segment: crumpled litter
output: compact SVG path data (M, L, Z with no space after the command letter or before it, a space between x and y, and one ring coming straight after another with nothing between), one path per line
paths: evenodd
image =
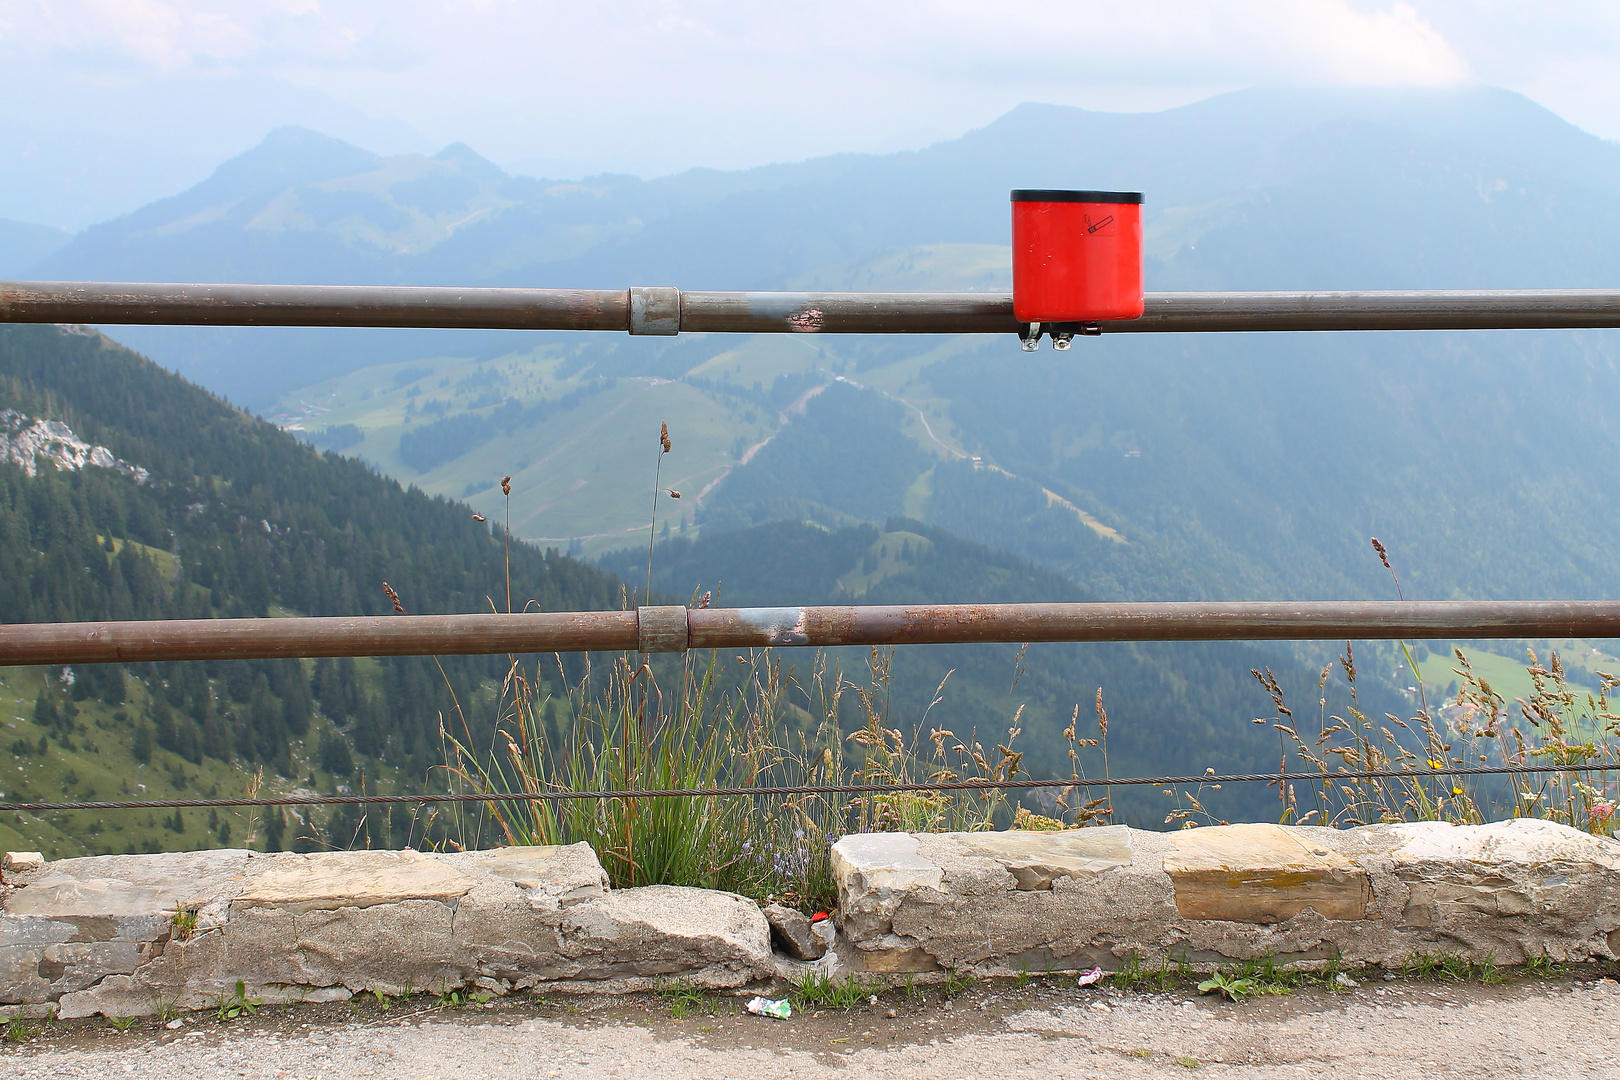
M746 1003L745 1009L750 1014L766 1016L778 1019L789 1019L792 1014L791 1003L787 1000L777 1000L756 996Z
M1082 987L1090 986L1099 983L1105 975L1099 967L1094 967L1093 969L1080 975L1077 981L1077 986Z

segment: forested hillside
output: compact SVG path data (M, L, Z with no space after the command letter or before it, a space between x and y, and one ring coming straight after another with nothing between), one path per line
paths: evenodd
M0 326L0 410L10 410L13 431L0 430L11 452L0 452L0 621L385 614L393 609L381 586L389 581L413 613L488 611L493 596L505 607L505 553L502 541L461 506L381 477L360 461L318 452L94 333L44 326ZM347 782L357 756L383 763L415 789L439 760L438 722L450 696L430 658L364 661L372 676L361 679L353 662L252 661L128 666L82 666L67 679L23 680L40 689L29 716L56 737L59 755L73 741L75 700L117 708L128 728L103 736L149 759L154 745L184 763L237 762L293 782L322 771L331 782ZM601 608L619 601L614 579L570 558L519 543L511 547L512 598L551 610ZM124 468L93 464L94 450L79 468L62 468L23 440L44 438L42 421L55 423L53 449L87 444ZM466 700L499 668L491 659L447 660L447 675Z

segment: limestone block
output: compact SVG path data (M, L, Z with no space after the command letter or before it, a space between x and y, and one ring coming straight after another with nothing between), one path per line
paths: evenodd
M231 994L240 978L250 995L265 1001L337 1000L355 992L441 992L472 984L499 991L521 986L606 990L640 989L671 977L710 987L737 986L773 973L765 920L755 904L730 894L662 887L613 893L591 848L577 845L436 855L407 852L358 852L257 856L242 874L214 877L209 898L161 879L151 857L129 856L34 898L36 911L72 912L59 920L37 915L0 919L0 988L26 989L29 1001L57 998L62 1016L151 1014L161 1008L205 1009ZM129 954L84 960L64 950L85 949L80 922L110 910L144 912L153 919L147 940L128 944ZM179 897L221 915L184 940L173 935L168 917ZM52 949L46 971L51 981L38 976L39 959Z
M815 961L825 953L826 946L813 931L810 919L801 912L777 903L764 905L762 911L770 927L773 939L792 958L802 961Z
M216 851L146 856L118 856L59 861L7 896L0 924L0 992L33 1001L61 997L63 1013L150 1014L162 1004L178 1008L206 1008L242 979L252 994L268 1001L364 988L390 993L460 985L475 972L450 933L455 913L450 904L469 892L476 879L416 852L348 852L301 855ZM173 916L180 907L199 911L197 930L185 941L175 937ZM576 857L562 860L576 876L589 878ZM519 886L484 874L516 896Z
M1372 896L1369 873L1326 844L1315 842L1307 832L1272 824L1240 824L1193 829L1173 834L1162 866L1173 882L1177 911L1186 918L1269 924L1287 921L1309 906L1329 920L1365 919Z
M839 882L841 927L861 964L874 972L934 972L963 966L991 973L1074 969L1112 961L1108 947L1097 942L1128 940L1135 922L1173 915L1169 884L1150 857L1151 873L1136 869L1137 846L1162 846L1163 838L1115 826L1063 832L868 834L842 838L833 848L833 863Z
M251 969L238 975L230 960L223 931L215 929L184 941L171 940L149 949L142 962L131 973L110 973L92 986L62 994L58 1012L64 1019L99 1014L110 1016L146 1016L168 1009L183 1010L204 1009L232 991L236 977L242 978L252 996L262 997L263 975ZM248 957L237 957L245 967Z
M149 944L140 964L126 973L110 973L93 985L61 995L60 1014L65 1018L103 1013L107 1015L148 1016L167 1008L182 1010L204 1009L232 991L236 979L242 978L252 996L261 997L264 985L284 973L285 965L299 961L289 941L283 940L278 947L255 949L230 950L225 927L202 932L185 940L169 939Z
M525 893L529 903L537 908L556 910L571 904L605 896L609 888L608 878L595 853L588 844L581 842L565 846L511 846L442 857L446 865L465 871L481 871L514 884Z
M847 887L852 894L863 896L885 892L902 893L921 888L941 889L942 869L919 853L920 843L918 836L908 833L867 833L843 837L833 845L831 856L833 871L841 887Z
M756 903L731 893L674 886L648 886L614 891L602 900L579 904L565 910L561 927L563 952L575 962L574 980L603 982L603 989L625 990L646 989L672 978L714 988L734 987L772 976L775 970L766 920Z
M425 990L440 992L463 985L469 965L458 948L452 930L455 911L443 902L412 899L389 905L306 912L295 916L293 929L300 968L272 981L315 985L341 985L353 990L374 989L393 994Z
M28 852L6 852L0 859L0 869L7 872L22 873L36 871L43 868L46 860L41 852L32 851Z
M1522 818L1464 827L1441 822L1418 822L1387 826L1389 833L1398 840L1394 854L1399 865L1446 861L1485 864L1514 864L1528 867L1562 865L1620 870L1620 843L1611 838L1592 835L1558 823L1536 819Z
M1393 872L1409 891L1398 921L1404 927L1431 934L1442 933L1479 953L1491 952L1498 962L1513 963L1544 954L1559 960L1620 955L1620 842L1587 834L1556 823L1530 819L1517 819L1472 827L1429 822L1388 826Z
M453 926L454 941L470 978L492 980L504 989L521 988L571 977L577 969L573 959L564 951L560 910L532 904L518 889L508 884L502 889L479 884L457 906Z
M473 880L430 855L409 851L343 851L277 856L270 866L250 879L231 902L232 912L260 906L274 906L288 911L303 912L397 904L409 900L451 901L463 895L473 886Z
M0 946L0 1004L39 1003L50 1000L51 982L39 975L38 968L44 953L43 947L26 947Z
M147 956L153 944L170 936L177 908L205 905L241 881L252 854L238 850L136 856L99 856L55 861L30 874L26 884L7 893L0 905L0 1001L43 1002L90 987L108 976L131 974Z
M1620 955L1620 842L1543 821L1519 820L1476 826L1418 823L1339 830L1268 825L1212 827L1171 834L1114 829L1018 834L865 835L840 839L833 852L841 899L841 926L856 962L873 971L937 972L958 967L989 975L1098 965L1112 970L1133 957L1145 965L1185 961L1199 970L1261 956L1308 967L1334 959L1351 964L1398 965L1415 952L1460 953L1514 964L1534 955L1575 961Z
M0 917L0 948L13 947L42 947L72 940L78 936L79 928L70 922L36 916Z
M210 851L171 853L137 856L98 856L58 860L31 876L26 886L5 896L2 909L10 916L39 916L66 920L86 928L87 932L116 933L142 939L154 925L166 926L180 907L203 908L240 887L255 862L263 865L268 857L244 850L223 849Z
M922 902L924 897L943 894L943 869L920 854L920 838L908 833L873 833L845 836L833 845L830 856L832 872L840 890L839 917L855 941L876 941L890 929L896 909L909 898ZM889 953L893 948L880 950L871 951ZM927 968L935 966L930 958Z
M77 1019L100 1014L111 1017L156 1015L158 1011L153 995L145 987L137 986L133 977L128 975L110 974L91 989L65 993L57 1000L55 1015L61 1019Z
M133 942L65 942L41 947L0 947L0 1001L7 1003L41 1003L54 1000L64 993L83 989L96 983L110 973L128 973L134 971L143 958L141 947Z
M52 1000L55 978L45 977L51 973L51 965L58 962L54 955L47 961L46 951L71 941L78 936L78 928L70 923L37 917L0 919L0 1004L36 1004Z
M443 856L446 864L470 875L477 882L458 902L453 926L456 944L470 980L497 990L526 987L570 978L577 973L577 965L564 951L561 931L562 913L573 906L605 898L609 891L607 877L590 845L579 843L567 846L511 847Z
M569 976L573 962L563 955L560 931L563 910L576 905L602 899L609 894L608 878L588 843L561 846L510 847L436 856L445 866L467 876L472 886L454 902L453 928L457 962L467 967L468 979L485 979L510 988Z
M1105 870L1130 865L1133 857L1128 830L1123 825L1056 832L1013 831L958 834L958 843L966 852L994 860L1013 876L1017 889L1024 891L1051 891L1056 878L1065 877L1078 881Z

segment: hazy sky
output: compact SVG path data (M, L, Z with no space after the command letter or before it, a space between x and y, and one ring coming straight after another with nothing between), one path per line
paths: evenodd
M1034 100L1113 110L1152 110L1255 84L1438 85L1482 82L1518 89L1577 124L1606 138L1620 138L1620 6L1613 0L1416 0L1404 4L1375 0L1106 0L905 0L777 4L728 0L351 0L0 0L0 92L13 105L0 120L0 216L77 228L187 186L280 123L302 123L383 152L431 150L459 140L510 169L558 177L611 169L650 175L698 165L730 168L849 150L880 151L917 147L982 125L1020 102Z

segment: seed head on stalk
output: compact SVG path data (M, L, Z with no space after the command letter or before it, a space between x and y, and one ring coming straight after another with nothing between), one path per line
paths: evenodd
M649 533L649 550L646 589L642 602L650 601L653 554L656 537L656 519L658 500L661 490L660 485L662 458L671 452L671 442L667 422L660 422L659 451L655 468L655 482L653 492L653 501ZM672 490L668 494L673 498L680 498L679 493Z
M503 546L506 593L506 613L511 614L510 532L510 508L511 476L507 475L502 477L501 486L504 502Z

